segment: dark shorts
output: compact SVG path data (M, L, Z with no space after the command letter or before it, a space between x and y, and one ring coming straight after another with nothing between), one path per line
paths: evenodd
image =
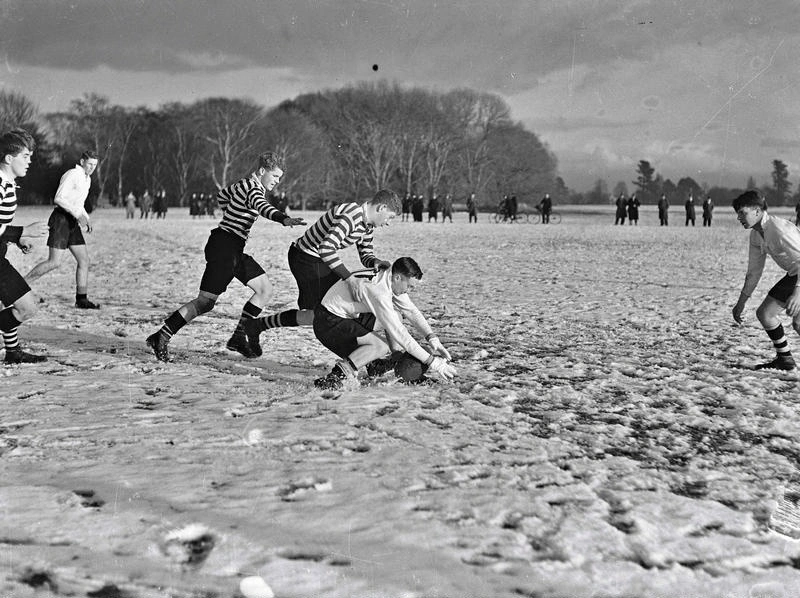
M311 256L291 244L288 254L288 264L298 286L298 305L300 309L313 309L320 303L327 292L340 278L325 265L320 258Z
M61 208L56 208L52 213L48 221L49 233L47 243L48 247L59 249L66 249L72 246L85 245L85 241L82 233L80 224L76 218Z
M6 308L12 305L31 290L24 278L10 263L5 257L0 257L0 301Z
M792 276L787 274L772 287L768 293L769 296L784 303L786 302L794 291L797 283L797 276Z
M341 358L346 358L354 352L359 346L357 339L374 331L375 317L372 313L361 314L357 319L343 318L331 313L320 304L316 306L313 327L315 335L323 345Z
M262 267L249 255L243 252L245 241L234 234L218 228L212 230L204 250L207 264L201 280L200 290L219 295L224 292L234 277L245 285L251 280L265 273Z

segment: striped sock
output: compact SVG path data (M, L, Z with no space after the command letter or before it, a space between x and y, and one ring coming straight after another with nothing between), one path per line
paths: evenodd
M161 328L160 333L164 335L168 340L182 328L187 322L178 310L176 311L168 317Z
M261 319L264 330L273 328L284 327L294 327L298 326L297 318L298 310L289 310L271 315Z
M19 346L17 330L18 332L18 328L16 327L11 330L7 331L2 331L2 335L4 343L6 350L18 348Z
M765 330L772 341L777 353L778 357L792 357L788 344L788 340L785 335L782 324L771 330Z
M245 322L249 320L258 319L263 309L248 301L244 306L239 321L235 330L235 333L245 333Z

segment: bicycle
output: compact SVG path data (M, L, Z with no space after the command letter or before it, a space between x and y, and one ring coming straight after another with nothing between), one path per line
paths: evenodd
M524 212L518 214L513 218L508 215L504 210L498 210L492 217L492 221L495 223L518 223L520 224L529 222L529 214Z
M531 214L529 219L530 223L534 224L538 224L542 222L542 215L541 211L538 207L535 214ZM549 224L560 224L562 219L560 213L551 210L550 215Z

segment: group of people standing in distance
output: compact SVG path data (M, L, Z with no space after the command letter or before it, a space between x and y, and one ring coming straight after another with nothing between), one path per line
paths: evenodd
M453 220L453 202L452 195L448 193L441 199L434 191L427 202L428 222L438 222L440 212L442 224L448 219L452 224ZM425 200L423 194L414 194L406 193L401 202L401 221L406 221L423 222L423 214L425 210Z
M625 225L626 216L630 225L638 225L640 202L635 193L627 198L621 193L614 202L616 207L615 216L615 225ZM669 213L670 203L666 194L662 194L657 204L660 226L669 226ZM686 216L685 226L695 226L696 218L696 210L693 194L690 193L684 205ZM710 196L706 196L702 204L703 226L711 227L714 204Z
M124 199L124 205L126 213L126 219L135 219L135 214L138 207L140 219L148 219L152 211L156 219L161 219L165 218L168 210L168 201L166 192L163 188L152 197L148 190L145 190L139 198L131 190Z

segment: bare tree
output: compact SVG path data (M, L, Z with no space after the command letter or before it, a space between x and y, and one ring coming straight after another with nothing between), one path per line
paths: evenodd
M5 131L12 128L19 127L30 129L39 119L39 112L38 108L31 100L21 93L12 91L0 90L0 131Z
M264 117L264 109L248 100L213 98L198 102L194 107L198 120L196 125L200 131L206 131L200 135L208 142L207 160L212 180L217 188L227 187L237 175L243 175L246 169L252 167L253 155L257 150L254 130Z

